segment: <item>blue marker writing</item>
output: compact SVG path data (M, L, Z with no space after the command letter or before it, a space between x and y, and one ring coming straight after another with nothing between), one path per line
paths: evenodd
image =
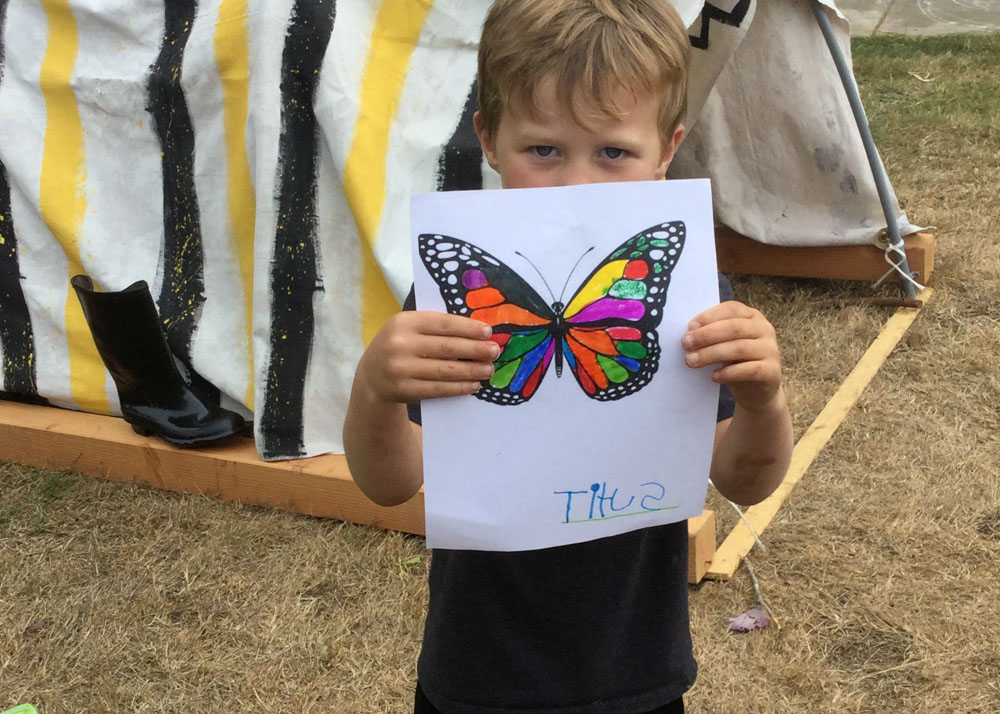
M641 507L646 510L658 510L659 506L648 506L646 502L648 498L657 501L662 501L665 495L666 491L665 487L663 485L656 482L649 482L641 484L643 487L652 486L659 488L660 496L653 496L650 494L645 495L640 502Z
M564 523L570 523L570 515L572 500L572 496L578 494L584 494L588 491L557 491L553 494L560 495L567 495L566 506L566 514Z

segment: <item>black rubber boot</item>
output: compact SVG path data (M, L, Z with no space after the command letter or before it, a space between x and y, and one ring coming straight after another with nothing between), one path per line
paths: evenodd
M138 281L119 292L96 292L89 276L77 275L71 279L99 353L116 386L123 416L136 432L143 435L154 433L175 445L200 446L240 433L248 424L239 414L207 403L191 390L178 371L161 328L157 311L145 281Z

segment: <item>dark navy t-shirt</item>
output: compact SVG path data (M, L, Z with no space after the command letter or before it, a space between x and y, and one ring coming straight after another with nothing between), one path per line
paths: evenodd
M444 713L469 714L529 712L536 714L631 714L647 711L679 698L694 682L697 668L692 654L688 615L687 560L687 527L684 521L577 544L524 552L434 550L429 578L430 600L417 676L429 701ZM721 389L718 420L732 417L734 404L728 389ZM731 299L729 284L720 274L720 299ZM410 405L410 418L419 423L419 405ZM403 309L414 309L412 292Z

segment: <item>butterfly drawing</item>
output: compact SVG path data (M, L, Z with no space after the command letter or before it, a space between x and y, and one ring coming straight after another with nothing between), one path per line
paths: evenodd
M566 304L554 297L550 306L518 273L482 249L460 239L437 234L420 234L417 249L426 268L438 286L449 313L469 317L490 325L501 352L494 363L494 374L476 394L477 398L500 405L518 405L530 399L541 383L554 357L557 378L566 362L583 392L590 398L601 401L619 400L647 386L658 369L660 348L656 330L662 318L670 276L680 256L687 231L682 220L655 225L634 235L601 261Z

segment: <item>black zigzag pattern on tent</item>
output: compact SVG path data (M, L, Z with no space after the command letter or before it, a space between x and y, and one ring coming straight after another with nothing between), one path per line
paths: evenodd
M286 32L282 60L280 88L281 121L275 194L278 217L269 277L271 297L270 324L270 352L263 403L260 407L260 451L267 459L302 456L304 447L304 392L314 337L315 319L313 301L316 291L322 289L317 244L317 176L320 153L319 126L313 108L322 64L334 28L336 9L335 0L295 0Z
M751 5L752 0L740 0L731 11L724 11L709 2L705 3L701 16L701 31L699 36L689 35L692 47L705 50L709 47L709 39L710 25L713 20L725 25L740 27Z
M191 361L191 347L204 301L204 256L198 199L195 184L195 142L194 129L181 80L185 48L198 11L198 0L165 0L165 23L163 39L156 61L151 65L147 82L147 108L161 148L162 198L164 231L162 251L162 285L156 301L162 328L172 352L188 366L190 383L202 397L215 404L219 403L219 390L194 371Z
M438 191L467 190L483 189L482 161L483 155L473 124L473 116L478 108L478 83L473 82L465 103L463 111L453 135L443 148L439 161L437 187Z
M33 397L37 396L35 347L31 320L21 283L17 237L12 220L10 188L4 163L0 160L0 351L2 355L0 367L0 390L22 397ZM0 81L4 73L4 31L8 0L0 0Z

